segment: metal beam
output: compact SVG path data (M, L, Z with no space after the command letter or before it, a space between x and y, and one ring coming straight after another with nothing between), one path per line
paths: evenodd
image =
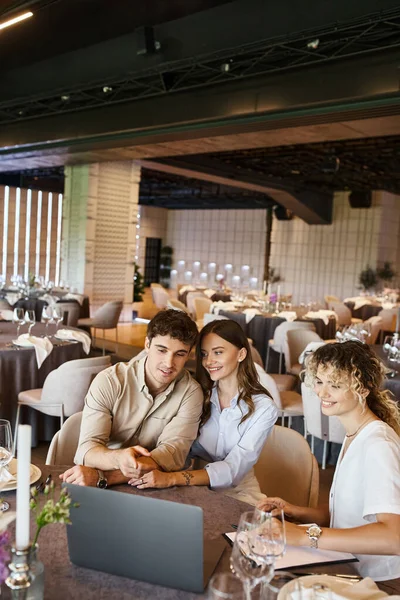
M154 161L150 160L139 161L143 167L166 173L170 173L180 176L208 181L222 185L226 185L264 194L289 210L309 224L330 224L332 220L333 194L322 193L306 190L296 190L269 179L246 174L230 168L225 164L214 159L210 160L205 157L187 157L183 158L173 158Z

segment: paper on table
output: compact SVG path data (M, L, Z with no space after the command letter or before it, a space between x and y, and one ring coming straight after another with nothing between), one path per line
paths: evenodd
M292 568L293 567L329 563L350 562L358 561L352 553L340 552L304 547L299 547L287 545L285 555L277 560L275 567L276 570ZM224 534L233 544L236 536L236 532Z

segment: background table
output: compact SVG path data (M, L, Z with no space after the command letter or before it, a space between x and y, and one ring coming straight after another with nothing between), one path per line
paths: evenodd
M400 363L389 361L388 357L384 353L381 345L374 345L373 348L375 352L388 368L394 371L397 371L397 375L392 378L385 378L384 388L389 390L393 393L397 401L400 402Z
M95 571L72 565L69 561L66 530L66 525L48 525L42 531L39 538L39 557L45 566L45 600L74 600L81 597L87 600L204 600L208 595L185 592ZM249 509L249 505L222 494L210 490L206 487L180 487L163 490L146 490L140 491L127 485L113 486L116 491L198 506L204 510L204 537L208 540L221 539L222 534L233 530L231 524L237 524L242 512ZM225 541L226 548L215 571L229 571L230 545ZM63 472L67 467L48 467L38 464L43 473L42 480L51 472L54 480L58 482L58 474ZM319 567L313 565L312 572L333 573L338 572L338 565L326 565ZM340 572L354 574L354 567L350 564L340 564ZM15 491L3 494L14 509L15 503ZM8 590L4 592L4 598L9 598ZM310 568L302 568L305 573L309 572ZM99 493L107 493L107 490L99 490ZM275 594L271 594L271 600L276 598ZM32 532L36 531L32 522ZM111 513L107 518L113 518ZM295 571L302 571L300 567Z
M355 303L353 302L346 302L345 304L351 311L352 317L360 319L364 321L369 319L370 317L378 315L382 309L381 305L370 304L366 304L361 307L357 309L354 309Z
M40 298L22 298L15 303L11 308L22 308L25 310L34 310L37 322L41 321L43 307L48 305L47 301L43 300L39 297ZM80 306L79 318L90 318L90 310L89 299L86 295L81 306L76 300L72 299L65 299L59 298L58 302L59 301L63 303L73 303Z
M60 341L53 338L52 342L54 346L53 350L38 370L34 348L17 348L13 346L7 346L16 336L16 327L14 323L0 321L0 417L11 421L12 427L14 427L17 408L17 400L19 392L29 389L41 388L48 374L63 363L73 359L79 359L85 356L81 343L75 343ZM55 433L59 428L59 418L48 416L26 407L22 407L20 422L32 425L32 445L37 445L38 441L50 441ZM32 331L32 335L39 336L45 333L45 325L37 322ZM55 325L49 325L49 333L55 330ZM21 333L27 330L27 326L21 326Z

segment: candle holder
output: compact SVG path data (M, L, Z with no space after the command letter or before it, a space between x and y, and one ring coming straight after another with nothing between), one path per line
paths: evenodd
M12 590L12 598L22 600L26 598L28 588L30 587L32 579L30 572L30 555L31 545L21 550L14 547L11 548L12 556L12 560L9 566L11 573L5 582L8 588Z

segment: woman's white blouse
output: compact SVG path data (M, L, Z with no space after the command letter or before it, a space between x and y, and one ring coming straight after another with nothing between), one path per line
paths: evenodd
M277 407L271 399L265 395L252 396L256 411L246 420L240 424L241 419L248 411L247 404L243 401L238 402L238 395L233 398L229 407L221 410L216 385L211 392L211 414L209 420L201 427L199 436L192 446L190 457L198 457L210 462L206 467L210 481L210 486L215 489L229 488L237 485L256 463L267 438L277 419L278 413Z

